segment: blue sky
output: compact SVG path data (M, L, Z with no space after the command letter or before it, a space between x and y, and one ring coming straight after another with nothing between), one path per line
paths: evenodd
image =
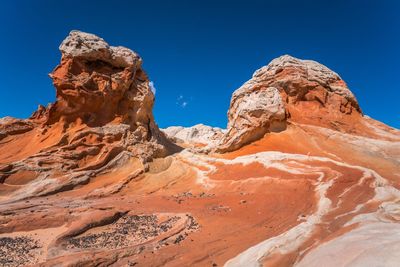
M213 1L209 0L197 1L39 1L3 1L0 5L0 116L28 117L39 105L54 101L55 92L48 75L60 60L59 45L71 30L76 29L97 34L113 45L122 45L138 52L144 60L144 67L157 90L154 111L156 121L162 127L173 125L189 126L198 123L224 127L227 121L226 114L232 92L249 79L254 71L279 55L288 54L301 58L319 61L340 74L355 94L365 114L400 129L400 1L284 1Z

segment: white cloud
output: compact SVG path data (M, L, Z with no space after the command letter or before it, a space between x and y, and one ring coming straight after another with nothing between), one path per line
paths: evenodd
M182 95L179 95L176 99L176 105L181 106L179 107L184 108L189 104L189 100L187 100L187 98ZM192 97L188 98L191 100L192 100Z
M156 89L154 85L154 83L155 82L151 81L149 82L149 86L154 95L156 94Z

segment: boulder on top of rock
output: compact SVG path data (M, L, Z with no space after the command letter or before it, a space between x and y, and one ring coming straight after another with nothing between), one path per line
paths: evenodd
M140 67L142 61L138 54L127 48L120 46L115 47L110 45L103 39L93 34L83 32L74 30L70 32L69 36L62 42L59 48L64 57L77 58L84 60L96 61L101 60L108 63L113 66L125 68L128 67Z

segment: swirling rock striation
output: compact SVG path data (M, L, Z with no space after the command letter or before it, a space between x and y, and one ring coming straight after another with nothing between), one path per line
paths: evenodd
M323 65L311 60L301 60L288 55L284 55L271 61L268 65L261 68L254 72L253 77L233 93L228 114L228 121L227 132L221 141L216 151L221 152L233 151L244 145L261 138L265 133L284 130L289 121L300 121L306 118L313 120L323 111L327 114L322 121L326 123L340 119L353 113L361 114L361 110L355 97L340 76Z
M157 157L163 157L179 148L170 142L159 129L154 120L152 112L155 97L151 90L148 77L141 66L142 60L139 55L127 48L111 46L97 35L72 30L59 47L62 54L61 62L50 75L56 90L56 101L46 107L40 106L28 120L5 118L0 123L0 139L6 138L10 144L15 138L24 145L31 143L34 146L26 146L13 156L0 161L4 166L0 168L0 180L11 182L29 172L29 181L36 181L29 184L30 190L16 191L14 197L29 197L35 195L49 194L87 182L92 175L113 169L133 157L138 158L145 164ZM58 183L48 182L56 178ZM16 136L25 132L25 136Z

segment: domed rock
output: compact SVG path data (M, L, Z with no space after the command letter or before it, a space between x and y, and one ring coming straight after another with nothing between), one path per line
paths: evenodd
M361 110L355 97L340 76L323 65L314 61L297 59L288 55L284 55L271 61L268 65L256 70L252 78L233 93L228 114L228 123L227 132L220 142L216 151L221 152L233 151L248 143L259 139L267 132L284 130L288 122L309 120L306 123L334 124L337 120L341 121L346 115L356 114L361 115ZM325 114L320 122L321 117L321 112Z
M284 55L271 61L267 66L261 68L254 73L252 80L258 83L267 83L278 88L286 94L287 102L292 103L296 103L300 101L310 101L314 100L319 102L323 105L328 104L333 104L333 98L340 96L342 101L335 103L334 109L339 110L344 113L350 113L354 110L361 113L360 108L356 99L345 83L338 74L334 72L325 66L315 61L298 59L288 55Z

